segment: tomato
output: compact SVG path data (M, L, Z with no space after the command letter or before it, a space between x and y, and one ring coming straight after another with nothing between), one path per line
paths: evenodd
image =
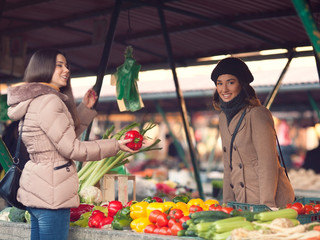
M189 216L184 216L178 220L180 221L178 222L182 223L187 221L191 219Z
M189 213L200 212L198 211L203 211L203 208L199 206L195 205L191 205L189 209Z
M184 216L184 214L182 210L180 209L171 209L169 213L170 218L179 219Z
M305 208L303 204L299 202L295 202L291 207L292 209L296 210L299 215L304 214L305 214Z
M157 227L157 225L153 232L155 234L159 234L160 228L161 227Z
M311 205L307 204L304 206L305 210L305 214L311 214L315 213L314 207Z
M320 204L316 204L315 206L314 204L314 209L317 214L320 210Z
M168 223L167 214L161 212L161 214L160 212L156 219L156 225L159 227L167 227L168 225Z
M222 208L222 206L217 204L213 204L209 206L209 210L214 211L220 211Z
M159 234L164 235L169 235L168 232L168 227L164 226L159 229Z
M178 222L176 223L171 227L171 231L172 235L177 236L177 234L179 231L185 229L182 227L182 223Z
M153 223L156 223L158 215L161 213L163 213L159 210L158 209L151 211L151 212L149 216L149 221Z
M126 132L124 139L129 139L132 141L128 143L127 142L126 146L133 150L138 150L142 147L143 137L138 131L134 130L129 130L131 131Z
M146 226L144 230L144 233L154 233L154 231L156 228L157 227L153 224L150 224Z
M235 209L231 207L224 207L220 210L222 211L229 214Z
M170 228L178 221L176 219L172 218L170 220L169 218L168 224L169 229Z
M291 208L293 204L292 203L288 203L286 206L286 208Z

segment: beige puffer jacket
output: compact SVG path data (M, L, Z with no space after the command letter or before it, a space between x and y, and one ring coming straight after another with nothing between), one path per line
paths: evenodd
M21 119L25 116L22 139L30 155L30 159L25 166L20 181L20 185L17 198L20 202L29 207L52 209L67 208L77 207L79 205L78 188L78 178L75 163L71 160L71 166L59 167L68 163L71 159L79 161L95 161L100 160L106 157L115 155L119 149L118 143L115 139L109 140L81 141L77 139L78 135L91 121L96 114L94 110L89 109L81 103L78 107L79 115L81 123L80 131L76 133L71 115L64 102L67 100L67 96L46 85L39 83L29 83L15 87L8 88L8 116L13 120L17 120ZM57 166L60 169L54 170Z

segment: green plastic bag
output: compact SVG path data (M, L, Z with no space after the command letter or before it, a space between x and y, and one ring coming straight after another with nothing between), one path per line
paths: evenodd
M133 50L131 46L127 46L125 53L125 60L124 64L118 67L116 74L112 75L111 82L112 85L116 85L117 100L120 111L129 111L133 112L139 110L144 107L141 97L139 93L137 84L139 72L142 66L135 62L137 61L133 57Z

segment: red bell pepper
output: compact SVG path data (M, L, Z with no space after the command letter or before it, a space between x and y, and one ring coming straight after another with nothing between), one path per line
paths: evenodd
M163 199L159 197L155 197L157 196L151 198L157 202L163 202Z
M94 210L89 218L88 222L88 226L91 228L101 228L101 224L100 223L103 219L104 218L106 217L103 212L102 212L99 210Z
M126 146L133 150L138 150L142 147L143 137L138 131L134 130L129 130L131 131L126 132L124 139L129 139L132 141L128 143L127 142Z
M116 215L117 212L123 208L123 206L121 202L116 200L112 201L110 201L108 205L108 216L112 217Z

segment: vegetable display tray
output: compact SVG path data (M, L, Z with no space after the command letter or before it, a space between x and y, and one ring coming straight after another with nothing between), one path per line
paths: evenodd
M316 222L320 222L320 211L319 213L311 214L306 214L298 215L298 219L302 225L303 224L318 221ZM320 198L314 198L304 197L300 197L302 198L297 198L295 202L299 202L303 204L303 205L308 204L320 204Z
M228 202L227 205L229 207L233 207L235 209L247 210L253 212L258 212L271 210L270 208L265 205L253 204L242 203L234 202Z
M241 203L235 202L229 202L227 203L228 207L233 207L234 209L238 209L247 210L253 212L258 212L271 210L268 206L264 205L254 204ZM320 222L320 211L319 213L311 214L306 214L298 215L297 220L299 220L301 224L310 223L315 221ZM320 204L320 198L314 198L303 197L295 199L295 202L300 202L305 205L306 204Z

